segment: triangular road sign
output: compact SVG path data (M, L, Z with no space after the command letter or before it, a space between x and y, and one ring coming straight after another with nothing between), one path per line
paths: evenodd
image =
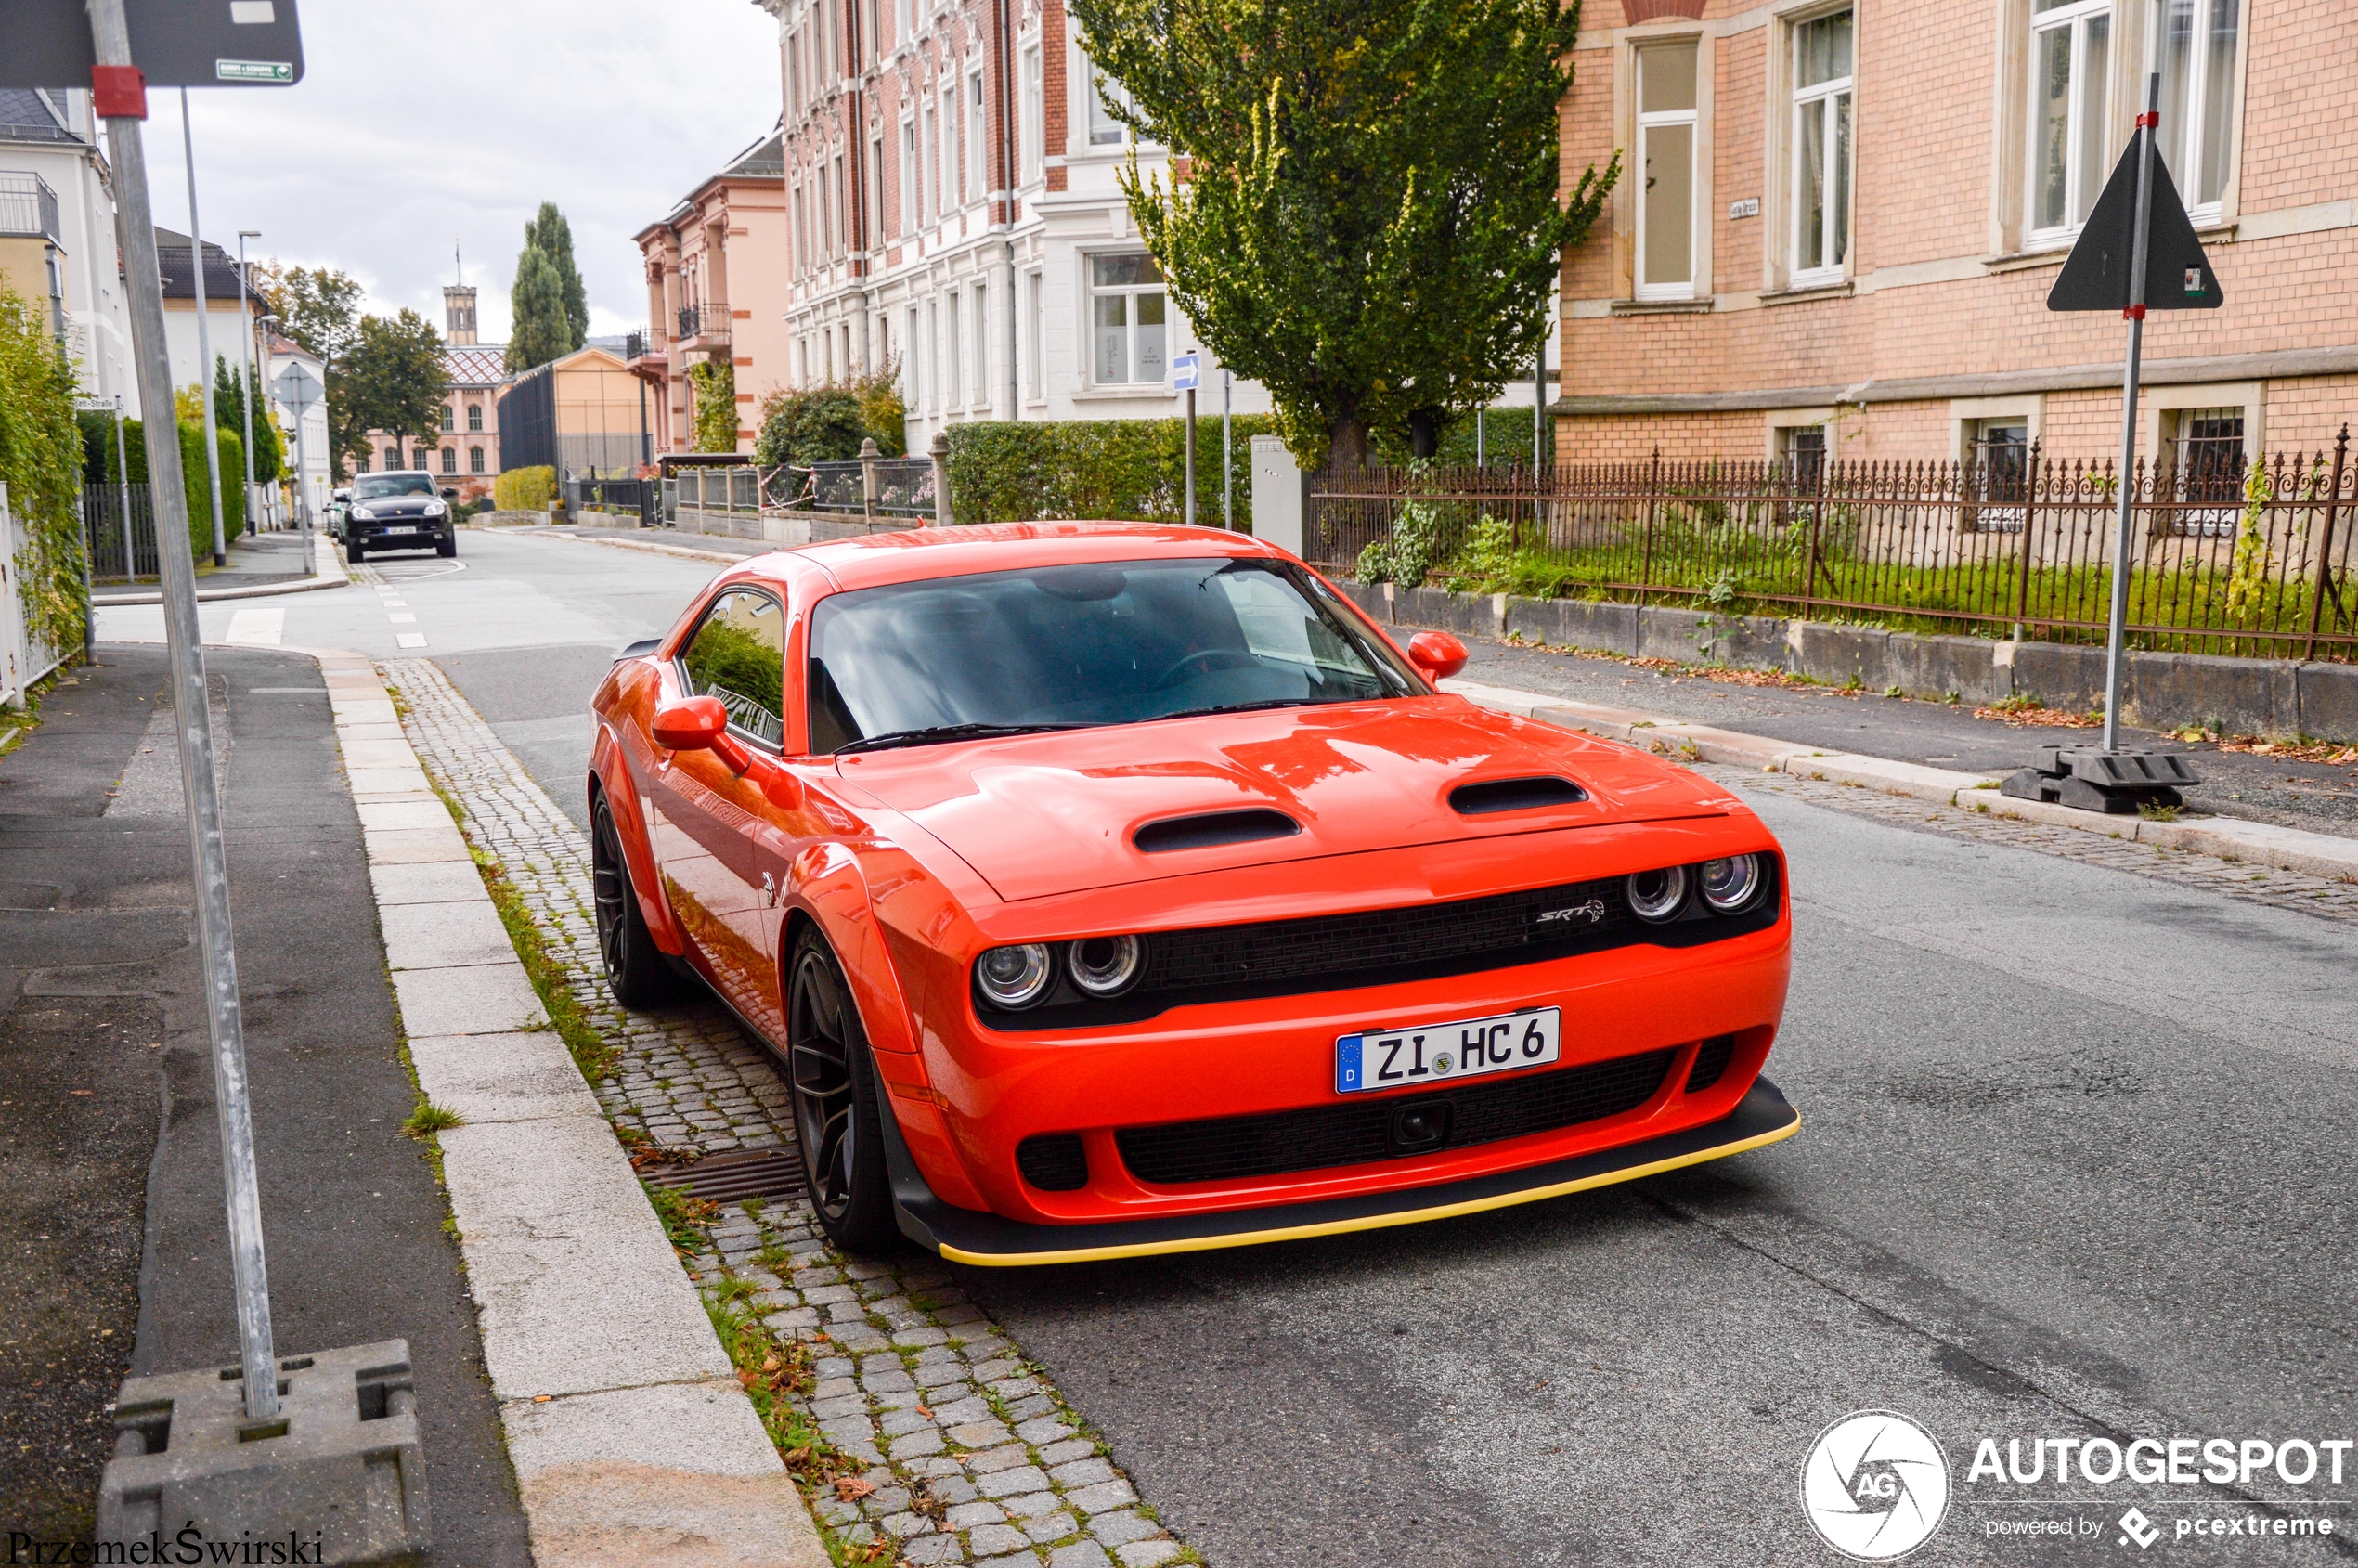
M2115 168L2052 289L2046 306L2051 311L2123 311L2129 306L2137 177L2137 157L2146 139L2142 134L2132 139ZM2162 160L2155 155L2149 209L2145 305L2148 310L2212 309L2223 304L2223 293Z

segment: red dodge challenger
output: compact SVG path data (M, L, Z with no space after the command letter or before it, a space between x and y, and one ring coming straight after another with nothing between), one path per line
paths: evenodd
M597 691L590 790L600 942L617 997L641 1006L698 978L788 1064L796 1123L820 1222L839 1247L875 1251L901 1236L971 1264L1047 1263L1225 1246L1402 1224L1538 1199L1759 1147L1794 1133L1799 1116L1761 1073L1788 991L1791 927L1782 858L1765 825L1720 787L1629 747L1483 709L1433 687L1466 660L1454 638L1426 631L1402 650L1328 582L1280 550L1226 531L1073 522L916 530L776 552L722 572L664 637L627 649Z

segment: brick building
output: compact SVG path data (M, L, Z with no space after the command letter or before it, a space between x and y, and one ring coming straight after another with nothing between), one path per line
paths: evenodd
M790 266L781 131L773 129L688 194L672 212L634 237L641 251L648 288L649 329L629 338L624 357L646 387L652 451L694 450L696 383L688 373L697 364L718 361L732 367L738 449L750 451L760 397L790 381L786 316Z
M2316 449L2358 408L2358 5L2330 0L1588 0L1562 121L1566 179L1621 150L1626 169L1608 219L1563 265L1564 396L1557 405L1559 449L1567 460L1635 456L1955 459L2038 440L2054 455L2103 457L2118 450L2122 323L2104 314L2050 315L2043 302L2073 238L2132 131L2149 68L2162 71L2162 148L2224 287L2223 309L2155 315L2146 326L2141 453Z
M784 159L792 243L791 382L812 386L898 365L913 450L948 421L1169 417L1182 410L1169 376L1173 357L1200 346L1168 299L1115 181L1133 151L1131 133L1108 116L1059 0L760 0L780 20L784 97ZM1255 382L1233 387L1236 412L1265 412L1268 399ZM1209 412L1220 408L1218 365L1202 349ZM1167 154L1139 147L1141 172L1171 177Z

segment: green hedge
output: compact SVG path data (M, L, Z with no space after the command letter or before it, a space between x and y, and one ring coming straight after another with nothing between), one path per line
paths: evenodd
M52 337L46 310L0 288L0 483L7 486L10 508L23 523L27 539L14 564L29 632L53 651L72 660L79 653L87 606L82 584L72 374Z
M192 552L199 564L209 564L213 544L210 483L202 460L203 443L201 425L184 421L178 425L183 486ZM239 434L223 428L215 433L221 478L224 540L234 540L244 529L243 447ZM114 446L115 421L110 414L85 410L77 415L83 444L83 476L84 483L115 484L120 478ZM130 483L149 484L145 434L141 421L122 421Z
M1184 520L1185 420L1046 422L980 422L950 426L949 467L953 515L958 524L1042 519L1102 518L1174 523ZM1222 522L1221 421L1198 415L1197 506L1198 524L1216 526ZM1236 525L1250 530L1250 436L1276 433L1270 416L1233 417L1231 464Z
M541 465L503 472L494 483L494 499L498 509L503 511L544 511L556 494L556 475L553 466Z

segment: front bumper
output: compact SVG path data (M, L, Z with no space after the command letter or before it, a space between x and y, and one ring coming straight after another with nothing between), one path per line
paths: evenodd
M951 1261L984 1266L1021 1266L1087 1262L1261 1244L1420 1223L1528 1203L1697 1164L1780 1142L1797 1132L1801 1117L1771 1082L1760 1077L1732 1112L1710 1123L1550 1163L1412 1188L1271 1207L1074 1225L1037 1225L944 1204L927 1186L901 1137L888 1095L879 1095L896 1221L908 1238Z

